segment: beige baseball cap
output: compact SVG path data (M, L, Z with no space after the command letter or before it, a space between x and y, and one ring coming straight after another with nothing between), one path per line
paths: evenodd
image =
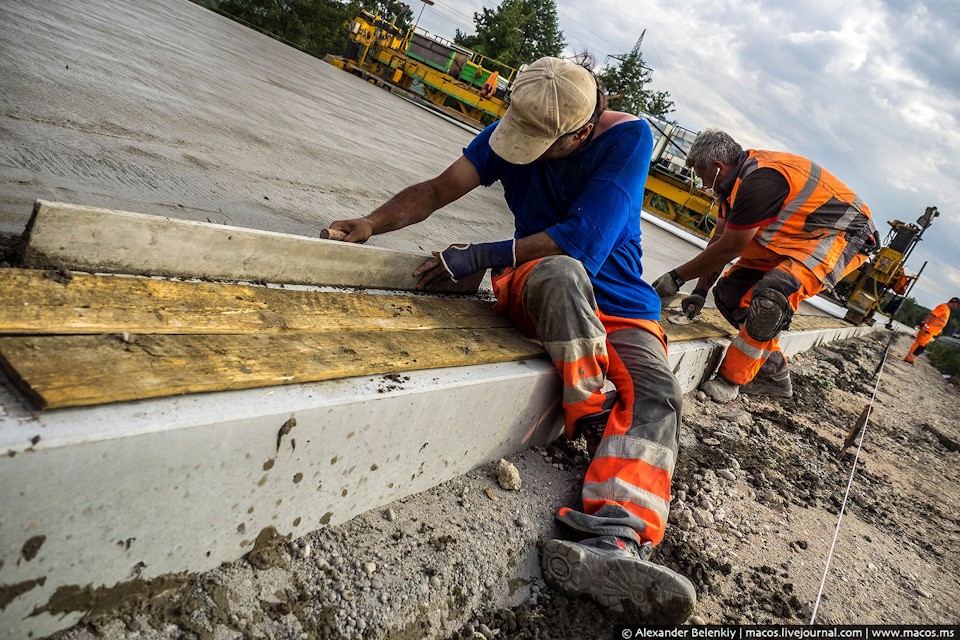
M490 137L490 147L500 157L511 164L528 164L537 159L560 137L576 131L589 121L596 107L597 85L592 73L576 63L552 57L544 57L531 64L520 73L513 84L510 106Z

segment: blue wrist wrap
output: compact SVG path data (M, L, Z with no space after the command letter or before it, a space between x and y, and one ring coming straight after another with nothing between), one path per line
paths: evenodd
M488 268L509 267L515 266L514 246L515 240L507 240L498 242L462 245L453 245L440 253L441 261L445 268L451 275L451 279L455 282L474 273Z

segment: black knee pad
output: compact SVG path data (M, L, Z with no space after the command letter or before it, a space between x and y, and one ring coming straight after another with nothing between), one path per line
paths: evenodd
M752 339L763 342L773 339L783 330L789 327L794 313L786 296L775 289L765 289L753 292L745 324L746 332Z
M915 351L913 352L915 356L919 356L920 355L925 351L926 347L925 345L922 345L917 347Z
M724 319L725 319L734 327L739 329L747 314L747 309L739 307L732 307L724 303L720 298L715 295L714 300L718 311Z

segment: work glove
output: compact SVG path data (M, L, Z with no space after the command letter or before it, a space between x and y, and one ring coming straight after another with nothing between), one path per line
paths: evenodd
M681 310L686 314L687 318L692 319L701 313L706 300L708 291L704 289L695 289L691 294L683 299L681 303Z
M686 282L677 274L675 269L661 276L651 284L661 299L665 300L670 298L678 293L681 286Z
M441 263L450 276L451 280L455 282L476 272L489 268L516 267L515 250L515 240L506 240L501 242L470 244L458 244L452 245L438 255Z

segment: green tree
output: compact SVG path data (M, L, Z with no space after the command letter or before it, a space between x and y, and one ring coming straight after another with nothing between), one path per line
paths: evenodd
M496 9L483 8L482 12L474 13L476 34L466 34L457 29L454 41L483 55L515 68L545 56L559 56L566 43L558 22L555 0L504 0Z
M388 21L392 21L405 32L413 23L413 12L410 6L398 0L362 0L359 7L372 14L380 16Z
M238 19L272 36L318 56L322 56L328 53L342 53L346 44L348 31L347 22L357 14L362 5L359 1L341 2L337 0L218 0L214 8L230 16ZM398 24L405 16L409 23L412 12L408 9L398 17ZM396 5L405 6L395 0L387 0L384 4L388 6ZM377 3L366 0L366 4L376 11Z
M667 91L654 91L646 87L652 80L653 70L645 64L641 49L643 34L631 51L618 58L618 64L606 69L600 76L605 85L610 96L610 108L634 114L642 111L658 117L665 118L667 114L673 110L674 104Z
M915 299L911 297L907 297L901 305L897 313L897 320L905 325L913 327L918 327L919 323L930 313L929 309L918 304Z

